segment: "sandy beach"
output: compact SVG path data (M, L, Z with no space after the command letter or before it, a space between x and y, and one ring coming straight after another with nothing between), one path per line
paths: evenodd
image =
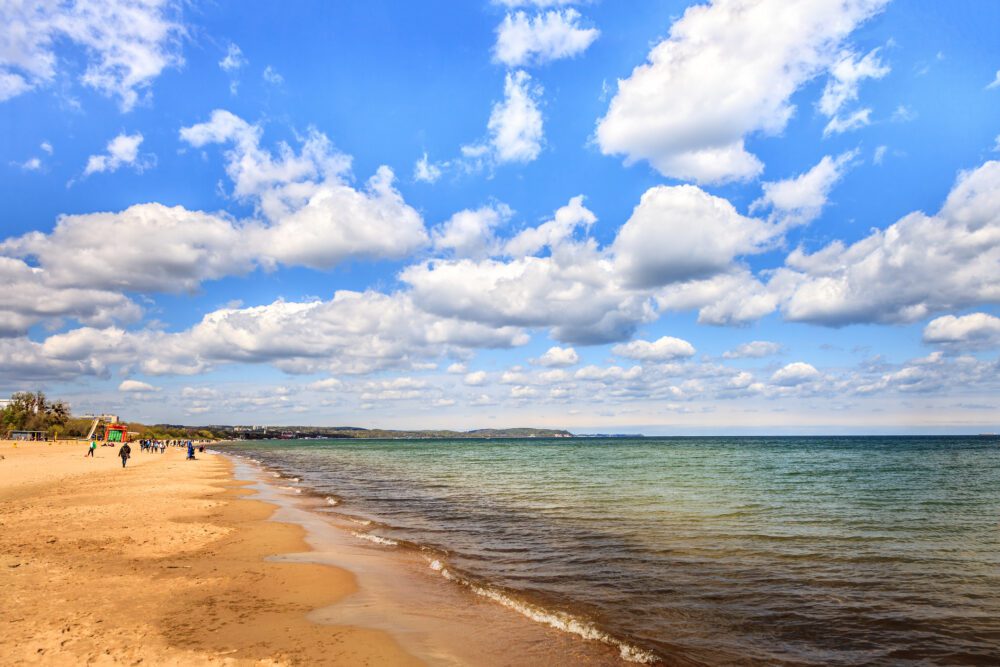
M353 574L329 565L265 561L267 556L308 550L301 526L268 521L274 506L243 498L247 493L231 474L231 466L225 457L204 453L194 462L185 461L180 448L161 454L138 453L138 445L124 471L113 447L99 447L95 458L84 458L84 443L4 443L0 444L0 598L4 601L4 623L0 624L0 664L305 664L402 665L421 664L381 630L315 624L305 618L308 612L331 604L356 590Z

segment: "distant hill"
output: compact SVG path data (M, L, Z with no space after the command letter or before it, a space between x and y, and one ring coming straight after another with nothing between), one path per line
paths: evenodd
M478 429L467 431L443 430L407 430L371 429L354 426L293 426L189 425L174 423L144 424L126 419L122 421L127 424L133 438L182 439L212 439L221 440L244 439L313 439L317 438L340 439L478 439L501 438L556 438L575 437L567 430L527 428L491 429ZM90 417L70 417L60 431L64 437L80 437L86 434L92 421Z
M371 439L477 439L504 438L555 438L572 437L573 434L565 430L528 428L490 429L478 429L467 431L443 430L409 430L369 429L357 427L316 427L294 426L259 427L224 426L199 427L199 430L210 430L218 437L226 439L299 439L322 438Z

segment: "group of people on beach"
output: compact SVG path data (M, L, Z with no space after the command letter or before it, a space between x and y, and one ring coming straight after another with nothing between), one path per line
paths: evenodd
M173 446L186 446L187 452L186 460L195 460L195 447L192 440L183 441L179 440L166 441L151 439L143 439L139 441L140 452L158 453L162 454L165 453L168 443ZM124 442L118 451L118 455L122 460L122 468L126 467L128 461L131 456L132 450L128 442ZM86 452L85 457L94 457L95 451L97 447L97 443L96 439L92 439ZM198 450L204 453L204 445L200 445Z
M165 441L142 439L144 440L140 440L140 451L147 451L151 453L165 453L167 445Z

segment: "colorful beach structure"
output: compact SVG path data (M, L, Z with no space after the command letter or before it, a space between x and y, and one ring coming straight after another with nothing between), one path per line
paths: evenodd
M105 443L123 443L129 440L128 424L120 423L117 415L98 415L94 417L86 440L95 440Z

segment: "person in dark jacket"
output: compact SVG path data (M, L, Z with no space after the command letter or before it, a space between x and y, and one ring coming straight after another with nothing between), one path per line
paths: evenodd
M123 469L126 465L126 461L130 458L131 449L127 442L123 444L118 453L122 460Z

